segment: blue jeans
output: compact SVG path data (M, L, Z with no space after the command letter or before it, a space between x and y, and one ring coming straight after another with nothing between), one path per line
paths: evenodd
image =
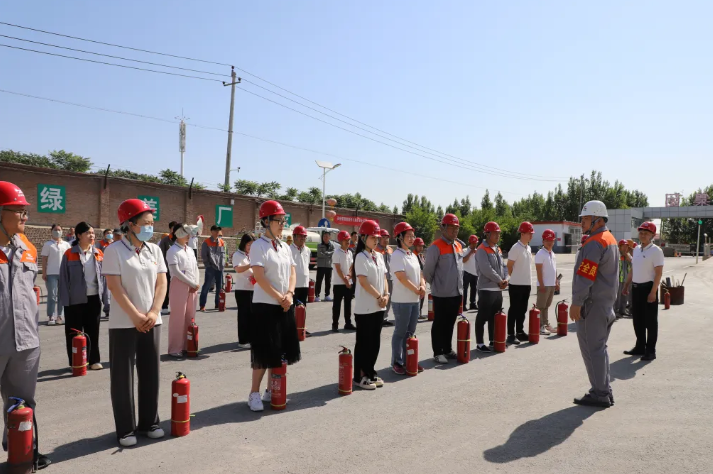
M214 283L216 287L215 296L215 305L218 306L219 302L219 295L220 291L223 287L223 272L219 270L210 268L205 268L205 280L201 290L199 301L199 305L201 308L205 307L207 301L207 297L210 290Z
M58 302L58 291L59 275L47 275L46 285L47 289L47 317L60 316L60 318L63 314L63 308ZM57 314L55 314L55 306L57 309Z
M409 333L414 334L417 326L420 307L418 302L412 303L393 303L392 307L395 320L395 327L392 339L392 364L399 364L403 366L405 362L406 340Z

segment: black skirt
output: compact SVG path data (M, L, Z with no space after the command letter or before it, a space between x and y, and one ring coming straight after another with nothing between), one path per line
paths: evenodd
M301 359L301 354L295 318L295 305L291 307L286 313L281 306L269 304L253 302L250 321L251 331L250 335L251 351L251 368L257 369L280 368L284 359L290 365L297 362Z

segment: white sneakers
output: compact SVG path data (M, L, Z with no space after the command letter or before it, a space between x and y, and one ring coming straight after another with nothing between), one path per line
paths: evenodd
M333 301L333 298L330 296L326 296L324 300L325 302L329 302Z
M250 343L248 343L242 344L238 343L238 348L245 349L251 349L251 347Z
M271 395L271 390L265 390L265 391L262 397L262 401L265 402L271 402L271 398L272 394Z
M547 328L547 327L542 326L540 334L543 335L550 335L551 333Z
M147 437L151 439L158 439L162 438L166 435L165 434L163 429L159 427L154 427L146 433Z
M317 296L314 301L315 302L321 302L321 301L320 297Z
M120 446L125 447L134 447L137 443L137 438L136 433L132 432L119 439ZM164 437L165 433L163 429L155 425L153 428L146 432L146 436L151 439L159 439Z
M60 316L59 315L56 319L56 324L59 325L64 325L64 321L62 317Z
M119 444L123 447L131 447L136 445L137 443L137 438L136 436L133 432L123 437L119 440Z
M448 363L448 359L444 356L446 355L439 355L434 357L435 362L441 364L446 364Z
M376 376L372 379L372 383L378 388L380 388L384 386L383 378L382 380L379 376Z
M166 315L170 314L170 310L168 309L162 309L161 311L161 315Z
M49 319L47 325L50 326L56 325L56 321L54 317L49 317Z
M260 392L253 392L249 394L248 405L251 411L256 412L260 412L264 410L263 402L260 397Z
M359 383L357 383L357 386L362 389L369 390L376 390L377 386L375 383L366 376L363 376Z
M89 369L94 370L99 370L103 369L103 365L100 363L95 363L90 366Z

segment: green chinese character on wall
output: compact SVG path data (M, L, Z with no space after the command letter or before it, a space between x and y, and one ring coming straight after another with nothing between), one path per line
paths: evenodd
M154 221L160 221L160 201L159 197L143 195L139 195L138 198L146 203L154 212Z
M65 186L42 184L38 184L37 210L41 213L66 213L66 193Z

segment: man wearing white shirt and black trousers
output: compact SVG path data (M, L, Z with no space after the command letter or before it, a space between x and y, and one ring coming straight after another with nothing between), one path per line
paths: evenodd
M478 272L475 255L478 244L478 237L472 234L469 238L469 245L463 253L463 304L465 309L469 301L469 310L478 310L476 299L477 293ZM470 299L468 294L470 289Z
M632 294L632 309L633 323L636 336L636 344L634 348L623 353L629 355L643 355L641 360L650 361L656 359L656 346L658 335L658 290L662 276L664 261L663 251L652 242L656 232L656 225L652 222L645 222L638 228L641 245L636 248L633 253L632 270L629 274L623 294L627 295L631 290Z
M307 306L309 289L309 266L311 255L311 251L305 244L307 236L307 231L303 226L299 225L294 228L292 233L293 237L293 242L290 246L291 253L295 264L296 281L295 292L295 300ZM305 331L307 337L311 336L310 331Z
M526 316L532 284L532 255L529 243L533 237L534 227L530 222L522 222L519 228L520 238L512 247L509 252L507 266L510 277L508 289L510 300L510 305L507 318L507 344L513 344L517 345L529 338L524 330L524 323Z

